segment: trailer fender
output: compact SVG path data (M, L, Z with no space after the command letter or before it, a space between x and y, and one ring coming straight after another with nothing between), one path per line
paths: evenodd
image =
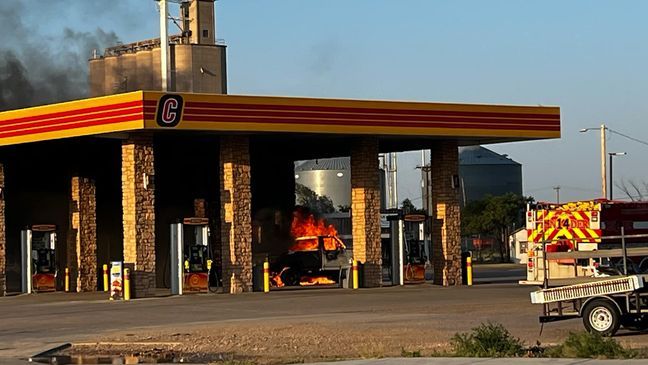
M583 309L591 302L594 300L601 299L606 299L614 304L619 311L620 314L624 316L625 312L621 307L612 297L605 295L603 296L596 296L588 298L585 302L583 302L579 310L579 316L583 317L582 316Z

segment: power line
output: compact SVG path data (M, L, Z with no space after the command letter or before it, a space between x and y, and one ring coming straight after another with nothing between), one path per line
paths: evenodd
M549 186L545 187L542 187L530 189L526 189L526 192L529 193L541 191L545 191L553 189L553 186Z
M585 188L583 187L575 187L577 186L562 185L561 183L560 188L562 189L579 191L588 192L598 192L598 190ZM555 186L548 186L546 187L541 187L537 188L527 189L526 190L527 193L531 193L535 192L544 191L555 190Z
M611 129L608 127L607 129L611 132L636 142L648 146L648 142L632 137L622 133L615 130Z

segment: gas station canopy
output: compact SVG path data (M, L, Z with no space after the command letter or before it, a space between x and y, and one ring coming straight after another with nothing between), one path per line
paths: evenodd
M560 107L465 104L305 98L180 93L176 94L142 91L127 93L10 111L0 113L0 146L74 137L143 130L175 130L225 132L260 133L272 132L310 134L368 135L399 137L437 137L475 140L481 142L507 142L560 137Z

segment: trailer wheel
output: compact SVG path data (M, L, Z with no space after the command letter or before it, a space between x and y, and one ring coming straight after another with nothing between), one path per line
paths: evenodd
M586 305L582 312L582 314L584 325L587 331L593 333L598 333L604 336L613 336L619 328L620 324L621 315L616 305L609 300L603 299L596 299Z

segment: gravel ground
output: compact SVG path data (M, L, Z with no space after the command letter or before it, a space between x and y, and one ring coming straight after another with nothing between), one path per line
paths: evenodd
M447 349L447 340L428 324L418 323L411 323L396 325L393 321L349 322L328 321L324 323L313 321L282 321L278 322L262 323L239 323L235 325L192 327L190 331L150 331L128 335L102 338L100 344L77 344L71 350L72 354L138 355L144 357L156 357L181 359L195 362L225 360L241 360L257 364L278 364L361 358L369 358L399 356L408 352L419 352L423 355L431 355Z
M365 359L414 355L421 356L439 356L450 350L449 338L459 330L448 320L435 321L434 316L409 315L394 313L393 315L373 314L364 314L360 316L342 315L339 320L330 318L314 320L306 318L276 319L198 326L139 331L123 335L107 336L97 340L102 343L76 344L71 350L71 354L82 355L95 354L118 355L131 355L161 358L167 361L208 362L235 364L278 364L301 363L353 359ZM520 336L531 346L539 335L535 326L526 336ZM637 336L623 337L619 340L635 348ZM565 331L551 337L557 342L569 332Z

